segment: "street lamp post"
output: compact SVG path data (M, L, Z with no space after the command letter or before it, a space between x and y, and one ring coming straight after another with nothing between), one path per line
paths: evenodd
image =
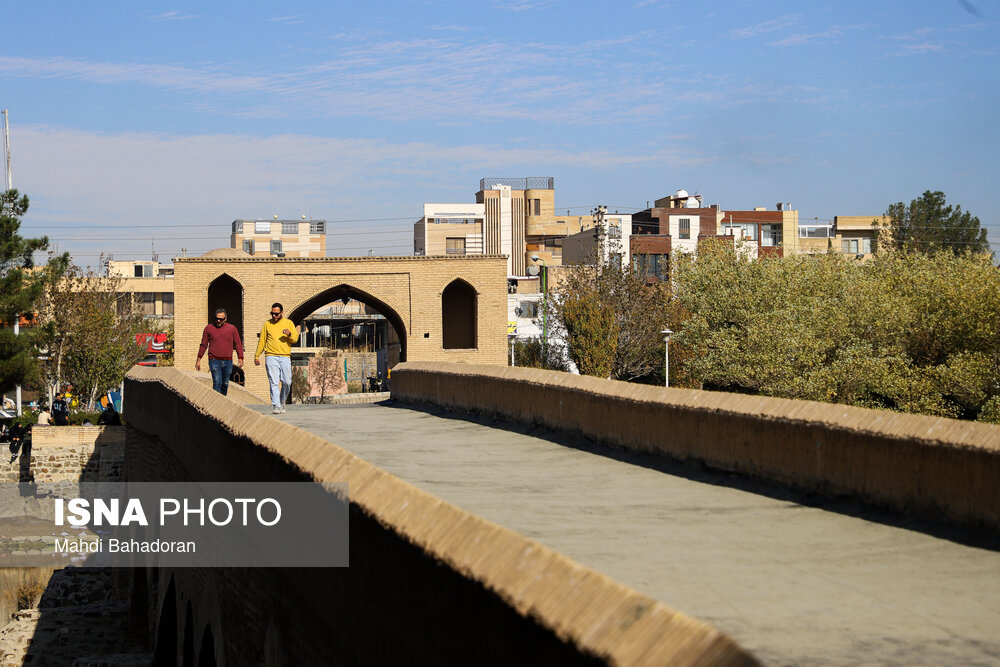
M531 258L535 262L541 262L542 266L543 307L543 354L547 359L547 269L545 260L535 253Z
M673 331L669 329L665 329L661 331L665 345L665 387L669 387L669 341Z

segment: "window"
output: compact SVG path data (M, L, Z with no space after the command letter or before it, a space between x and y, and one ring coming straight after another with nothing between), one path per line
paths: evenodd
M632 264L633 272L637 277L644 278L652 277L662 281L667 279L669 267L669 254L637 254L633 254Z
M256 234L270 234L270 221L255 221L254 225Z
M723 235L730 235L753 241L757 239L757 225L753 223L723 223Z
M519 316L523 318L535 318L539 317L539 311L540 303L536 301L521 301L519 304Z
M162 315L166 316L170 316L174 315L174 293L161 293L162 309Z
M859 254L864 253L869 254L872 252L871 247L871 238L863 237L859 238L842 238L842 252L848 254Z
M799 238L828 238L832 237L832 227L828 226L799 226Z
M325 233L325 221L310 221L310 234L321 234Z
M446 238L446 254L453 255L466 255L466 238Z
M679 218L679 239L691 239L691 222L690 218Z
M237 220L232 223L232 233L242 233L243 229L243 221Z
M284 221L282 223L282 235L298 235L298 223L293 221L292 222Z
M781 225L771 224L769 225L761 225L761 233L762 237L761 241L761 245L767 247L777 247L782 245L782 229Z
M532 199L532 207L533 215L540 215L540 199Z
M270 250L271 254L276 254L282 252L282 240L270 240Z
M148 293L144 292L137 294L140 309L143 315L150 316L155 315L155 293Z
M134 277L152 277L152 264L135 264L134 267Z
M252 239L243 240L243 251L250 255L254 255L254 243Z

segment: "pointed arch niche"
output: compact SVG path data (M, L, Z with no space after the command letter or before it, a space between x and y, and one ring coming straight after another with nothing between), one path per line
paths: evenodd
M475 289L468 283L460 279L456 279L447 285L442 294L442 348L447 349L470 349L477 348L477 294Z
M210 283L207 291L208 323L213 323L216 309L221 307L226 309L229 323L233 324L237 329L243 342L247 341L244 331L244 310L243 306L244 300L243 287L239 282L227 274L222 274Z

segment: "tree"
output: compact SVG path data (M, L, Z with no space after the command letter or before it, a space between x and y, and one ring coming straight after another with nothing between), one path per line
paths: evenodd
M835 253L812 257L801 255L748 261L732 249L701 247L697 258L683 258L674 268L675 297L688 311L672 341L688 356L677 355L680 374L691 386L970 419L997 420L1000 386L1000 270L985 256L966 253L887 253L868 263L848 262Z
M311 388L308 380L308 376L304 367L300 366L293 366L292 371L291 397L293 402L305 403L311 392Z
M20 335L15 336L12 324L20 318L34 325L37 304L43 293L46 275L58 275L68 261L68 254L53 259L42 270L34 266L33 253L47 249L48 237L24 238L18 233L22 219L28 209L29 201L27 195L20 195L16 189L0 193L0 391L6 391L19 384L24 384L37 377L38 343L45 334L44 328L36 326L21 328Z
M566 350L581 374L631 381L662 377L663 363L661 329L671 324L671 308L668 286L659 284L647 286L644 281L613 263L570 266L565 280L555 289L555 298L550 301L557 327L564 329Z
M912 200L908 206L901 202L893 204L886 210L887 226L880 226L877 221L873 223L877 247L913 252L936 253L943 250L949 250L953 252L988 253L990 249L986 230L982 227L979 219L968 212L963 212L960 206L946 205L945 193L926 191L920 198Z
M342 393L347 389L339 356L330 349L325 349L310 360L309 369L309 380L313 391L319 391L319 402L323 403L328 394Z
M97 394L120 384L126 372L144 356L145 350L136 343L136 335L147 331L149 327L139 303L134 296L123 291L121 277L101 277L92 272L82 273L78 267L70 267L65 276L51 275L46 292L46 301L43 317L48 327L47 347L49 354L48 377L50 384L59 387L67 380L78 386L81 396L87 398L88 406L92 408Z

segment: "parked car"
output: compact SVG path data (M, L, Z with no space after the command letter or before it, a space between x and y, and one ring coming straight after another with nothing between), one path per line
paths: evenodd
M158 360L160 355L156 354L149 354L136 364L138 365L147 366L158 366Z

